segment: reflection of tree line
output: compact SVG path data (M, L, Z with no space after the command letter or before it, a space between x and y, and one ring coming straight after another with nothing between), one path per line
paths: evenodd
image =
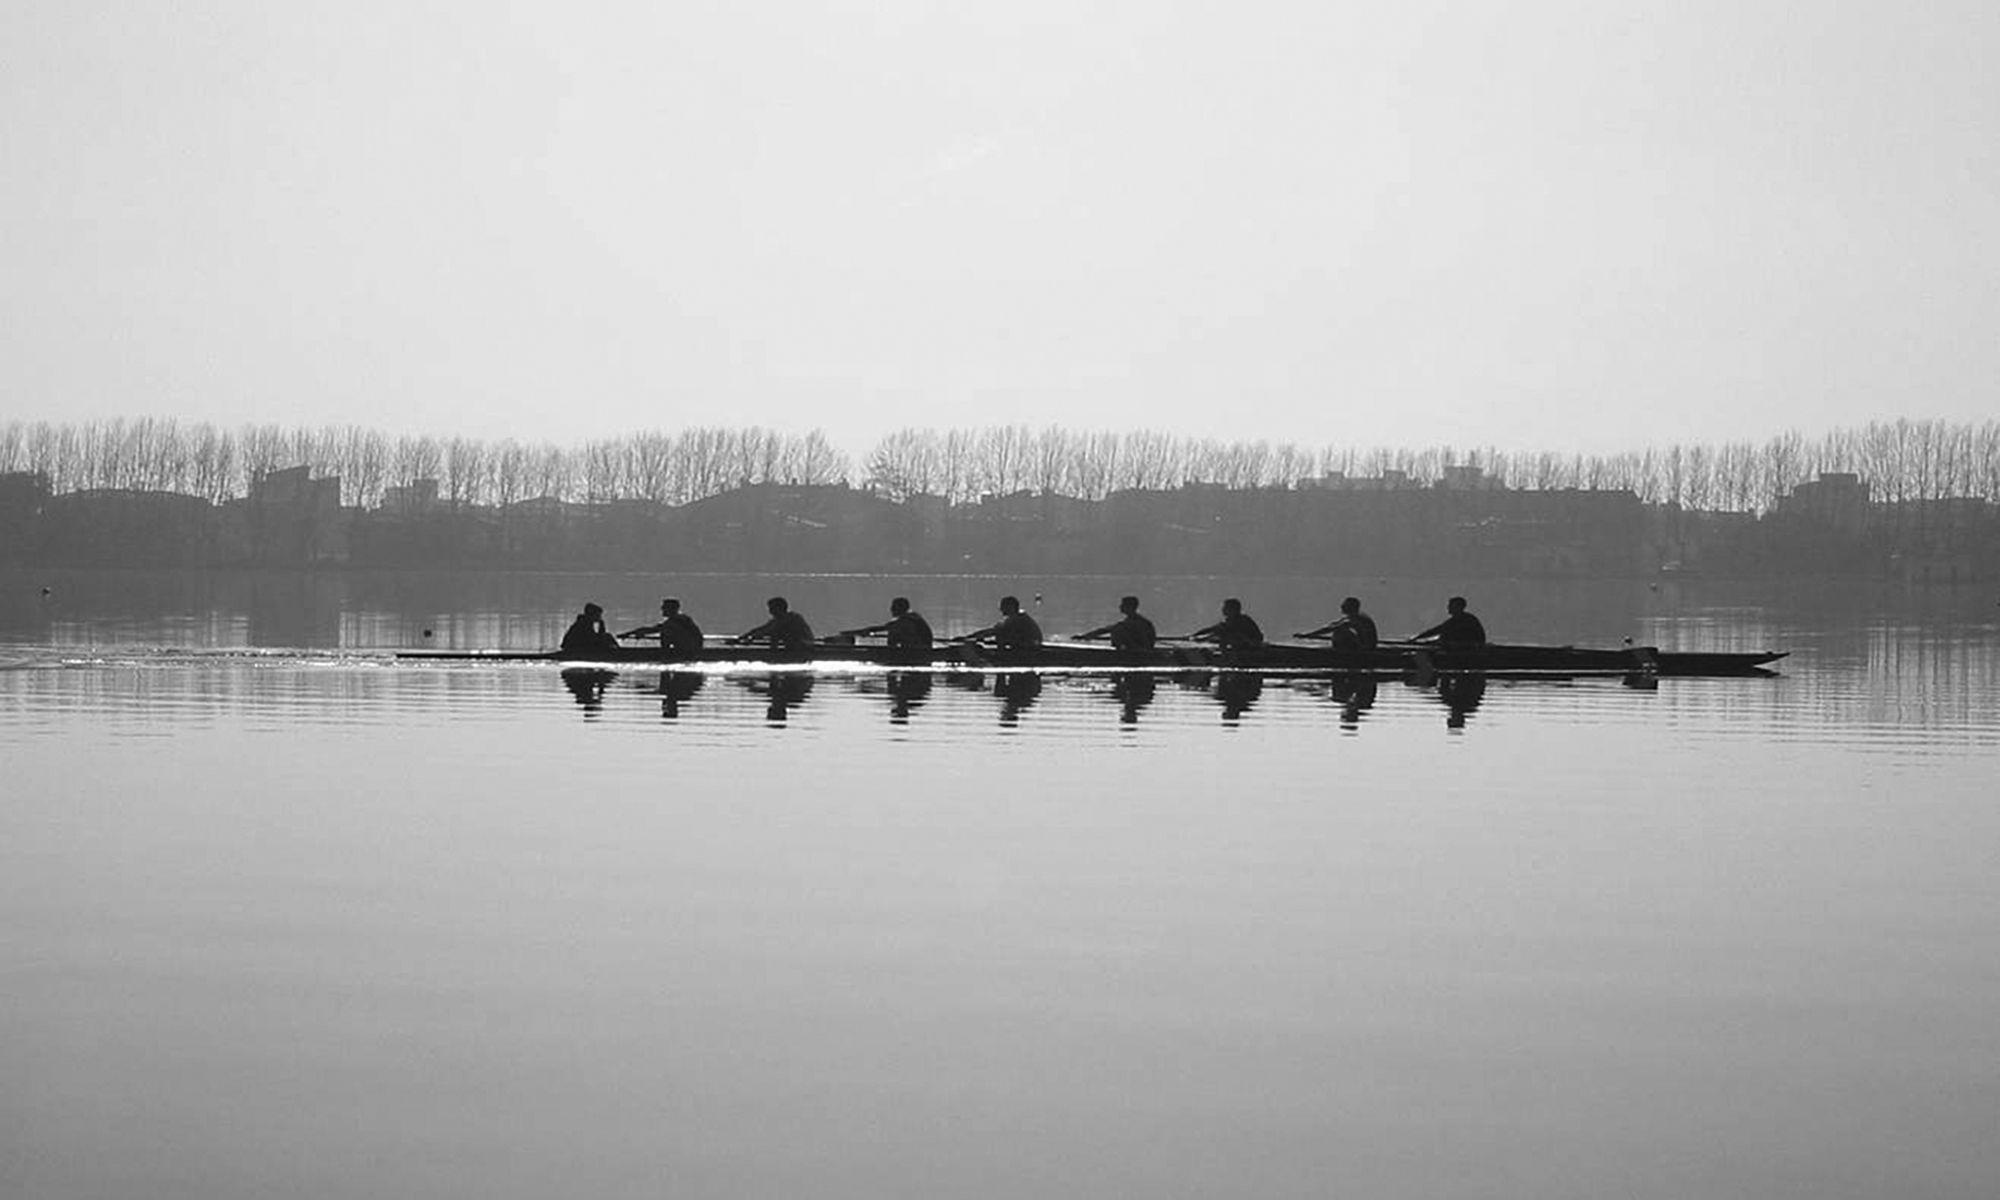
M1119 726L1136 727L1165 681L1181 692L1205 695L1217 705L1223 725L1236 726L1252 713L1264 694L1268 676L1258 672L1193 670L1170 672L1122 672L1090 677L1093 690L1117 705ZM889 671L876 682L856 682L859 691L886 697L890 724L905 726L930 699L940 674L947 687L967 693L990 694L998 703L998 723L1004 728L1016 727L1044 693L1045 677L1037 671L956 672ZM726 677L734 686L764 701L766 722L779 727L812 695L818 677L807 671L775 671L757 675ZM1337 721L1343 730L1356 731L1377 700L1381 678L1370 673L1324 677L1285 677L1286 684L1322 692L1341 710ZM1464 674L1403 681L1406 685L1430 693L1447 709L1446 727L1461 730L1485 698L1487 678L1480 674ZM701 672L667 671L637 690L660 697L662 721L677 722L711 677ZM572 668L561 671L562 682L589 721L600 716L618 672L599 668Z
M344 503L373 507L389 492L435 479L438 501L449 506L505 505L532 498L571 502L639 501L677 506L753 483L800 485L864 482L892 499L934 495L954 504L1024 491L1091 501L1126 490L1168 490L1192 483L1235 489L1283 488L1336 473L1352 479L1398 474L1418 485L1439 481L1453 468L1479 467L1485 478L1508 488L1629 490L1645 501L1697 510L1760 511L1820 472L1852 472L1869 483L1878 502L1973 496L2000 502L2000 422L1896 421L1835 430L1813 439L1792 431L1761 442L1689 443L1604 455L1452 448L1361 448L1187 438L1154 431L1107 433L1018 426L897 432L880 440L856 466L818 431L796 436L758 428L642 432L570 445L390 435L356 426L223 428L165 417L78 423L0 422L0 472L41 472L57 493L101 488L179 493L215 501L247 495L252 480L269 471L304 465L316 476L341 478Z

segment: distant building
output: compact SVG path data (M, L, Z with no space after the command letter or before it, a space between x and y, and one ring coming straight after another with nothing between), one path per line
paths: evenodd
M258 473L251 481L248 497L227 507L240 509L248 539L250 556L253 562L272 565L301 565L341 560L347 556L346 522L340 506L341 482L338 477L312 479L309 467L300 466Z
M38 472L0 473L0 561L24 562L32 558L39 519L52 494L49 476Z
M403 516L414 516L427 514L439 508L439 481L435 478L419 478L405 485L392 486L385 489L379 509L387 513Z
M1379 477L1350 477L1339 471L1329 471L1316 478L1302 481L1299 486L1303 490L1349 491L1362 492L1403 491L1413 486L1406 471L1386 468Z
M1505 485L1500 479L1486 475L1483 466L1464 464L1444 467L1438 486L1447 490L1458 491L1492 491L1505 490Z
M1776 515L1799 518L1849 532L1858 532L1865 528L1868 519L1870 487L1854 473L1822 472L1816 480L1797 485L1789 495L1778 499L1773 510Z
M168 492L126 489L88 489L51 497L43 508L39 524L41 560L53 564L86 566L170 566L207 561L211 550L213 506L206 499Z

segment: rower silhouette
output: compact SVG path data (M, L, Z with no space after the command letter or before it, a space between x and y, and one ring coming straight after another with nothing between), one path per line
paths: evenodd
M682 603L677 597L662 598L660 605L661 620L655 624L636 628L617 635L621 638L657 636L663 654L681 657L692 655L703 648L703 632L695 621L682 611Z
M1023 611L1018 598L1010 595L1002 597L999 606L1002 618L993 624L954 639L966 642L991 642L995 649L1002 651L1027 650L1040 647L1043 643L1043 632L1033 617Z
M618 651L618 641L606 628L603 619L603 609L597 603L586 603L565 633L560 644L561 649L566 655L583 656Z
M1445 620L1414 635L1409 640L1415 642L1434 642L1443 648L1484 646L1488 639L1482 622L1467 609L1467 600L1462 596L1452 596L1447 603L1447 616Z
M1253 649L1264 645L1264 637L1257 622L1246 613L1240 600L1232 597L1222 603L1222 620L1187 635L1190 640L1215 642L1220 649L1227 650Z
M842 631L841 636L848 638L878 634L885 635L886 644L891 650L926 651L933 649L934 635L928 621L912 609L910 601L904 597L895 597L890 604L891 618L886 622Z
M784 597L772 597L767 601L768 621L730 639L732 645L763 643L775 649L800 649L811 646L815 639L810 625L801 614L792 610Z
M1378 642L1378 631L1375 621L1363 611L1358 597L1348 596L1340 604L1341 617L1316 629L1295 635L1302 639L1327 639L1334 649L1349 651L1374 650Z
M1119 620L1076 635L1076 640L1108 639L1111 649L1121 651L1154 649L1158 635L1152 621L1139 613L1139 601L1136 596L1128 595L1121 598L1119 605L1121 616Z

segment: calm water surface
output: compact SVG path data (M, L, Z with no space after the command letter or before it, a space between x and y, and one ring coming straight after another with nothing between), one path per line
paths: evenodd
M0 577L0 1195L29 1197L1068 1196L1990 1197L2000 1185L2000 1047L2000 610L1991 594L1482 586L1473 604L1500 637L1794 651L1774 679L1494 683L1477 696L1387 681L1371 694L1299 678L633 672L576 680L546 666L399 664L394 647L548 645L584 597L637 625L663 589L649 577ZM984 620L999 590L1044 594L1044 624L1063 632L1106 620L1124 581L690 580L674 587L715 633L750 624L768 592L784 591L825 630L870 619L900 590L947 628ZM1327 619L1341 590L1361 590L1391 632L1436 620L1440 584L1231 584L1274 633ZM1182 579L1145 588L1163 627L1207 619L1224 584Z

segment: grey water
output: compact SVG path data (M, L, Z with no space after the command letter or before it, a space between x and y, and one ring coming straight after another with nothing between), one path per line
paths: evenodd
M2000 1052L2000 606L1979 589L1424 581L760 578L560 575L0 573L0 1194L25 1197L1068 1196L1986 1197L2000 1181ZM1494 681L1482 691L1288 677L633 671L576 678L545 664L407 662L396 649L547 647L585 599L605 604L613 629L644 623L670 593L714 634L756 623L765 595L784 594L824 632L881 619L890 595L908 594L943 632L987 621L1001 592L1018 593L1053 633L1100 625L1135 590L1165 632L1203 622L1232 593L1275 635L1322 622L1353 591L1391 634L1429 625L1458 591L1501 640L1791 651L1768 679Z

